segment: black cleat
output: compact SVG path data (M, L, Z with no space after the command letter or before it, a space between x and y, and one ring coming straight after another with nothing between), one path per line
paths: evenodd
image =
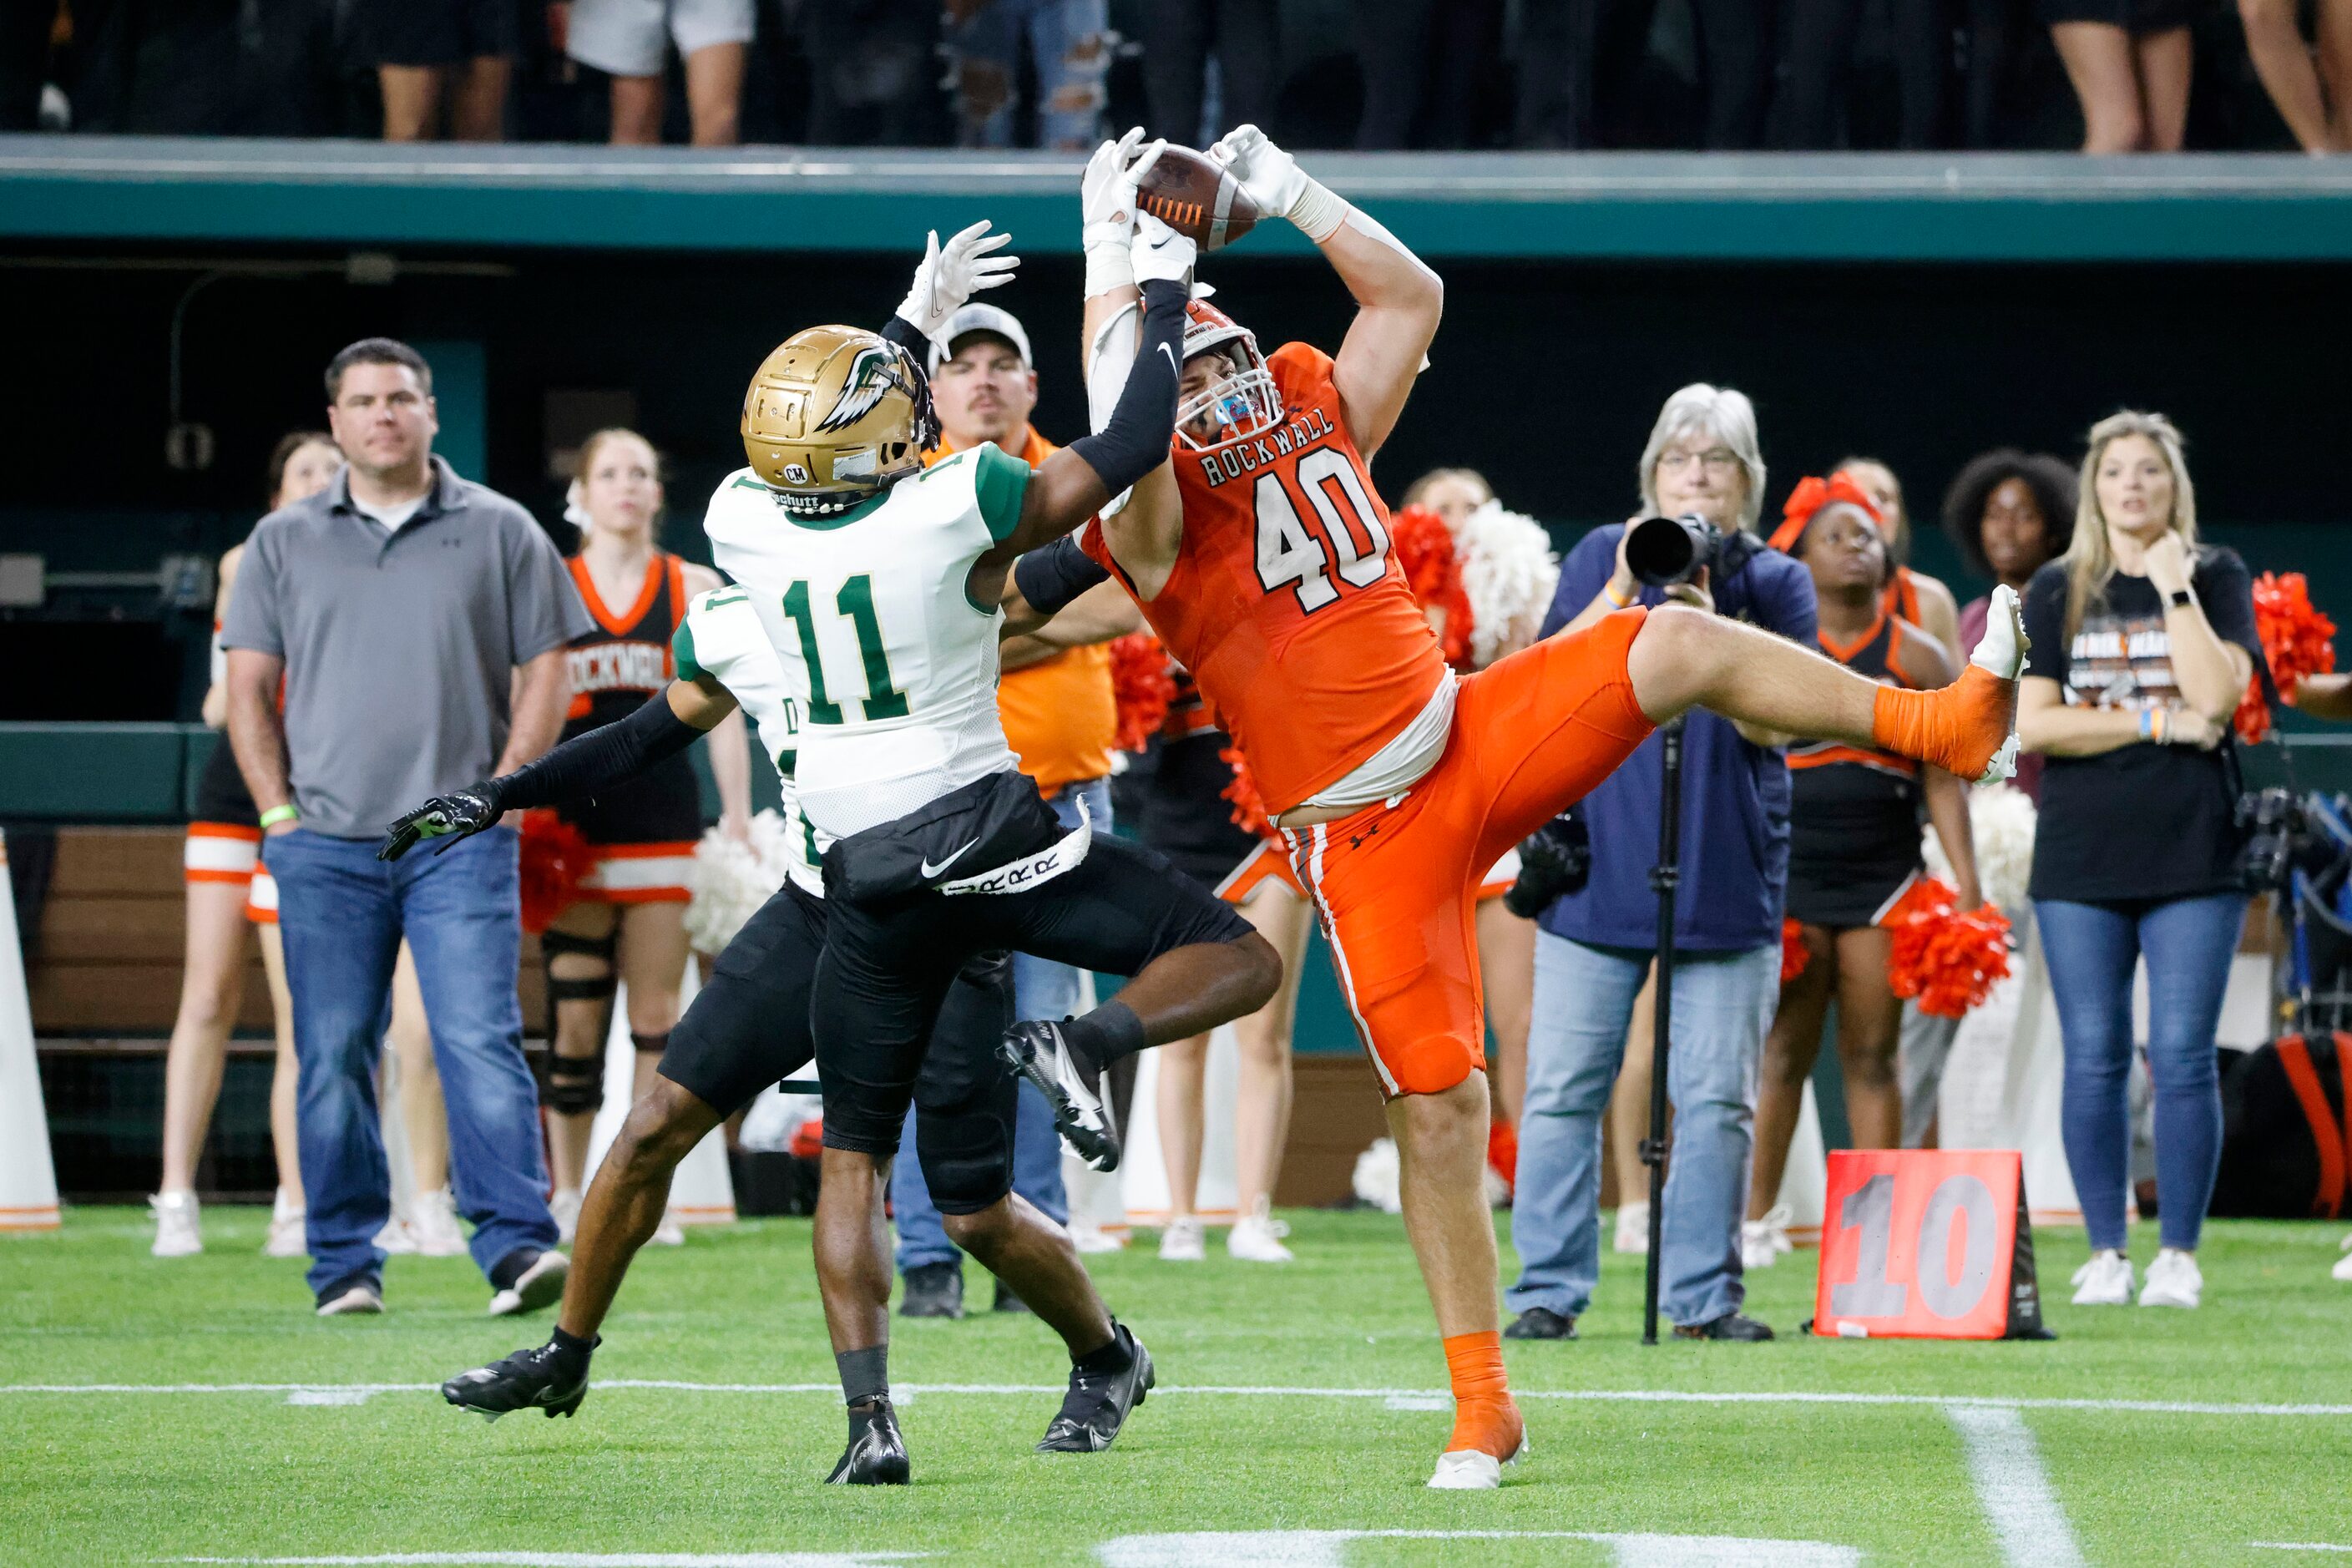
M1117 1130L1101 1091L1099 1068L1078 1059L1071 1050L1058 1025L1040 1020L1019 1023L1006 1034L997 1048L998 1057L1008 1068L1037 1087L1052 1107L1056 1129L1092 1168L1105 1173L1118 1169L1120 1152Z
M585 1357L573 1368L568 1356L552 1343L521 1350L488 1366L461 1373L444 1383L441 1391L448 1404L477 1412L493 1422L503 1414L539 1408L549 1417L573 1415L583 1401L588 1384Z
M905 1271L899 1315L908 1318L960 1319L964 1315L962 1276L959 1265L951 1260L918 1266Z
M1148 1352L1125 1325L1114 1323L1115 1336L1130 1352L1128 1367L1110 1375L1090 1375L1074 1366L1064 1403L1037 1447L1039 1453L1095 1453L1110 1447L1131 1410L1142 1405L1155 1382L1154 1365Z
M1734 1310L1701 1324L1675 1325L1674 1331L1676 1338L1748 1342L1768 1342L1775 1338L1773 1331L1764 1323Z
M910 1463L890 1403L885 1398L848 1409L849 1444L825 1483L829 1485L906 1485L910 1483Z
M1517 1340L1574 1340L1578 1338L1575 1318L1537 1306L1522 1313L1503 1332L1503 1338Z

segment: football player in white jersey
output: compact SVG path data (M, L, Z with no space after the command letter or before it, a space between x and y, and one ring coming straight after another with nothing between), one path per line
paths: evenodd
M799 793L807 846L824 864L824 949L813 984L827 1138L815 1244L820 1280L850 1415L851 1441L832 1479L903 1483L909 1469L887 1394L888 1257L878 1222L883 1187L909 1101L917 1108L919 1158L951 1233L1063 1335L1073 1357L1070 1392L1041 1447L1090 1452L1106 1446L1152 1381L1150 1355L1102 1307L1064 1233L1009 1192L1013 1081L934 1022L971 962L1006 946L1135 977L1113 1002L1062 1025L1021 1026L1005 1052L1055 1057L1061 1032L1150 1045L1195 1034L1260 1006L1279 981L1279 960L1249 926L1144 850L1080 830L1066 836L1018 769L994 717L998 602L1016 555L1070 531L1160 460L1170 440L1191 244L1147 217L1134 248L1147 303L1142 350L1108 427L1031 469L988 449L922 470L919 455L935 437L920 360L909 352L982 285L984 224L932 250L902 311L881 336L833 326L799 333L768 358L747 397L743 426L751 468L723 484L708 524L721 563L740 584L698 600L677 644L679 680L629 720L582 737L519 773L436 798L395 824L383 853L395 858L422 838L477 832L508 809L591 793L680 749L740 703ZM1117 1152L1097 1105L1091 1155L1108 1169ZM583 1360L592 1342L565 1326L553 1346ZM1094 1103L1094 1085L1065 1081L1057 1089ZM691 1011L671 1050L696 1036Z

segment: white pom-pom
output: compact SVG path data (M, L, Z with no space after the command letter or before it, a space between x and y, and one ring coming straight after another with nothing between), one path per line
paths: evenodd
M1970 789L1969 799L1971 830L1979 883L1985 898L2015 920L2024 914L2032 868L2037 816L2035 805L2024 793L2004 783ZM1932 826L1924 832L1923 849L1929 874L1952 883L1954 873Z
M779 812L764 809L751 820L749 844L731 838L717 826L708 830L697 845L687 883L690 896L683 924L696 951L711 955L721 951L756 910L783 884L790 858L788 826Z
M1529 517L1507 510L1491 498L1465 520L1455 534L1463 587L1472 610L1471 658L1475 668L1482 668L1535 641L1557 588L1559 563L1544 528Z
M1394 1141L1381 1137L1360 1155L1353 1170L1352 1187L1357 1198L1387 1213L1398 1214L1402 1212L1400 1160Z

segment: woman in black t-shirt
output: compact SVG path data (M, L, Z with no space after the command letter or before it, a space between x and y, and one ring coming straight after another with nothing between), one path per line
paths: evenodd
M2247 901L2235 879L2238 773L2230 719L2261 656L2246 567L2231 550L2197 546L2194 497L2177 430L2160 416L2121 412L2093 427L2069 553L2034 574L2024 605L2032 651L2020 694L2018 730L2025 746L2046 755L2031 890L2061 1024L2064 1057L2063 1140L2094 1252L2075 1279L2077 1304L2122 1304L2132 1299L2132 1268L2125 1256L2129 1129L2126 1085L2133 1046L2132 984L2138 959L2146 956L2161 1237L2139 1303L2195 1308L2203 1284L2193 1256L2218 1163L2222 1123L2214 1054L2215 1028Z

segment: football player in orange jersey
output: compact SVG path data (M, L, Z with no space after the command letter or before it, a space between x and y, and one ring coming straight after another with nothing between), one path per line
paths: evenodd
M2006 775L2023 639L2013 594L2001 600L1971 668L1941 692L1885 689L1770 633L1682 606L1624 609L1461 678L1450 669L1395 561L1368 466L1398 419L1441 317L1441 280L1381 226L1301 173L1289 154L1245 125L1212 149L1265 214L1285 216L1318 245L1360 307L1336 358L1297 342L1264 357L1247 328L1196 298L1184 336L1178 424L1169 461L1075 536L1084 556L1116 574L1249 755L1260 791L1313 898L1400 1149L1403 1213L1443 1334L1458 1415L1430 1486L1490 1489L1526 1441L1499 1354L1496 1247L1481 1181L1489 1119L1474 914L1477 879L1501 854L1594 786L1658 725L1697 705L1777 732L1835 738L1927 759L1969 778ZM1087 324L1094 378L1118 386L1137 298L1113 254L1129 142L1105 145L1087 178ZM1024 559L1017 584L1030 608L1046 612L1102 575L1062 548ZM1102 1065L1076 1060L1062 1068L1083 1078Z

